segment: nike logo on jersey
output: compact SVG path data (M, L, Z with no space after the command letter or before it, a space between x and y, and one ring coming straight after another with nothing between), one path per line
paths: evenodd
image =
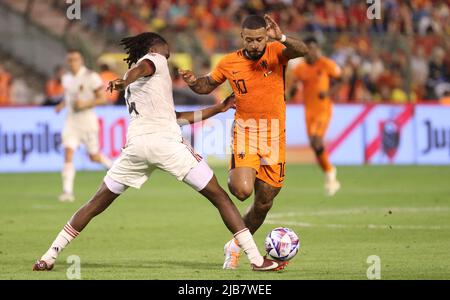
M273 71L269 71L265 73L264 72L264 77L268 77L272 72Z

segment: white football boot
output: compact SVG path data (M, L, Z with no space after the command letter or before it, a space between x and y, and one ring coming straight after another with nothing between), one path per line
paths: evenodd
M333 167L333 169L329 172L325 173L325 192L327 196L334 196L336 193L341 187L341 186L340 182L336 179L337 171L335 167Z
M73 194L71 193L67 193L65 192L60 195L59 194L58 200L61 202L74 202L75 198Z
M231 240L225 244L224 248L224 252L225 260L223 265L223 269L235 269L238 267L240 254L240 248L239 246L235 244L234 239ZM236 250L239 249L239 251Z

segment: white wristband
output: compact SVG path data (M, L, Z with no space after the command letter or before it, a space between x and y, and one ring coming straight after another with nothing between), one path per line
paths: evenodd
M287 37L285 34L282 34L281 39L279 40L282 44L283 43L286 41Z

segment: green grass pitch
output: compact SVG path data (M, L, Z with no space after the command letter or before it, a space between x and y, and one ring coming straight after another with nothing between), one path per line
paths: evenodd
M231 237L213 206L190 188L161 172L156 172L141 190L130 189L104 213L93 220L77 239L63 251L52 272L31 272L32 264L45 252L56 235L79 206L93 194L104 176L104 172L78 172L76 180L76 201L72 203L59 203L56 198L60 189L60 174L0 174L0 279L65 279L68 267L67 259L71 254L81 257L81 279L329 279L367 279L368 255L379 255L381 262L381 279L450 279L450 168L405 166L387 167L339 167L339 175L343 188L334 198L326 198L323 194L321 173L316 166L303 166L289 165L287 171L286 185L278 197L265 223L254 237L262 251L265 234L277 225L291 227L301 238L301 251L284 271L264 273L252 272L247 259L243 256L239 270L227 271L221 270L223 259L223 244ZM218 167L214 168L222 186L226 185L226 167ZM243 203L233 198L243 213L252 200Z

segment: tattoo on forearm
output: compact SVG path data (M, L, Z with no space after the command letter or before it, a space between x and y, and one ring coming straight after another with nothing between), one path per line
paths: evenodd
M286 47L286 51L290 58L300 57L306 55L308 51L308 49L306 45L301 41L297 39L291 37L287 37L286 42L285 40L284 44Z
M213 81L211 80L209 76L206 76L198 78L195 85L191 85L190 88L195 92L199 94L208 94L214 90L217 86L217 84Z

